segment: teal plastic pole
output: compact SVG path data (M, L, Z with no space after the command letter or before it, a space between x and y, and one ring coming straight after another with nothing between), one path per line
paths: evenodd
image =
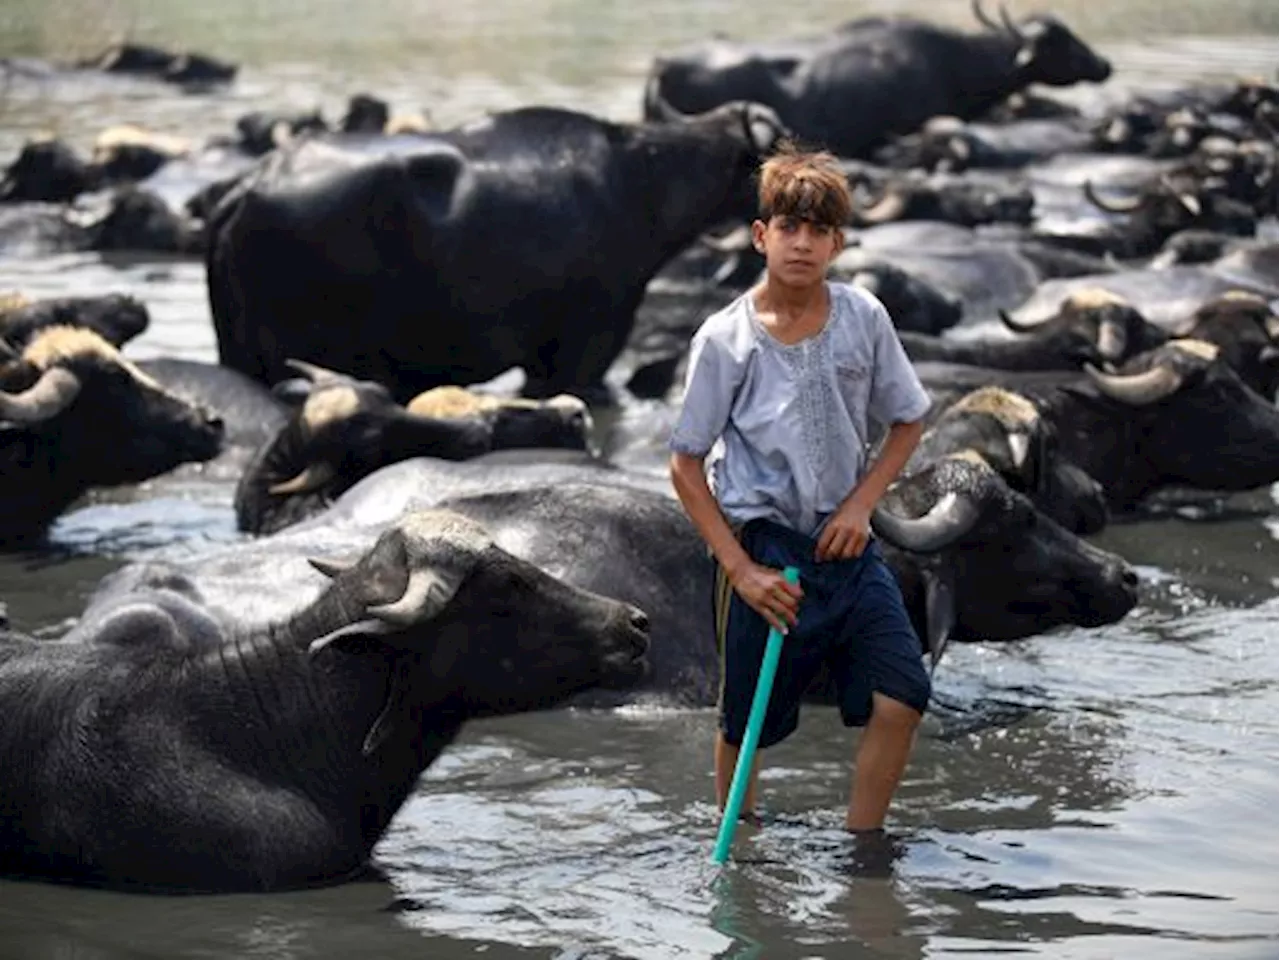
M783 642L782 634L775 628L770 628L745 732L740 748L713 855L713 862L723 865L727 861L742 804L750 779L755 753L769 701ZM798 568L786 567L782 573L787 582L794 585L798 583Z

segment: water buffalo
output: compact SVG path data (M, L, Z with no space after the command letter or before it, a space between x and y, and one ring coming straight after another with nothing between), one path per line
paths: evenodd
M1004 311L999 311L1003 321L1017 336L1006 340L950 339L903 333L900 339L912 360L957 363L1011 370L1079 370L1086 361L1101 365L1119 363L1138 353L1154 348L1169 339L1169 334L1149 322L1129 303L1117 295L1099 288L1081 288L1064 299L1057 315L1032 324L1022 324Z
M1117 221L1117 232L1101 240L1105 246L1119 256L1129 258L1146 256L1156 252L1165 241L1176 232L1193 228L1208 229L1250 237L1255 231L1256 214L1250 205L1182 177L1177 178L1167 173L1141 188L1136 194L1120 199L1105 197L1089 180L1083 185L1084 196L1103 212L1124 217Z
M0 547L19 548L39 542L48 526L66 506L90 488L140 482L189 461L207 461L219 452L223 428L220 419L172 394L136 368L96 333L85 329L54 327L42 331L27 345L19 360L7 364L0 373L0 453L5 466L0 472L4 488L0 496Z
M102 171L94 165L80 158L71 147L58 139L42 138L24 144L18 155L6 169L0 183L0 201L12 203L25 202L63 203L72 200L80 194L96 188L102 184Z
M221 362L270 383L282 377L287 357L314 360L387 385L401 403L435 385L484 381L514 366L524 367L528 395L603 392L602 376L624 345L649 278L712 223L754 211L753 173L786 132L769 109L738 102L677 124L622 125L551 107L516 110L430 137L381 138L364 157L313 142L273 154L260 173L226 196L211 218L207 261L211 302Z
M1053 16L1035 16L1016 24L1001 6L1001 23L991 20L975 1L975 14L988 30L976 36L913 19L872 17L849 23L784 68L747 52L721 62L700 52L690 57L657 59L651 69L644 104L646 118L661 119L669 106L683 112L707 110L730 99L748 99L772 106L784 123L805 141L825 147L844 157L865 157L889 135L913 132L932 116L949 115L969 120L1033 83L1064 86L1081 81L1103 82L1111 73L1110 65Z
M119 294L109 294L104 296L50 298L32 301L18 294L0 299L0 336L12 347L22 349L41 331L54 326L78 327L92 330L117 349L147 330L150 320L149 312L144 304L133 297Z
M599 685L624 686L643 675L647 633L645 614L633 607L571 587L501 549L482 527L456 514L437 511L406 515L352 565L314 564L331 582L287 621L271 624L218 620L185 589L158 589L105 599L61 641L0 640L0 703L8 720L1 734L0 872L99 886L180 892L277 891L338 883L360 874L380 837L425 770L471 718L552 708L577 691Z
M235 452L238 463L237 478L247 452L255 451L274 436L289 420L289 407L261 384L236 371L216 364L165 357L136 360L136 367L173 394L209 411L223 422L223 454Z
M230 82L234 77L238 68L234 65L203 54L191 52L173 52L149 45L128 42L114 45L94 57L82 61L77 65L83 68L100 70L109 73L149 77L185 86L199 86Z
M200 251L203 245L203 225L171 207L164 199L147 189L135 185L83 196L75 206L40 204L23 204L8 212L0 229L0 252L22 251L28 255L85 251L125 251L191 254Z
M1275 400L1277 389L1277 338L1280 328L1275 309L1270 301L1258 295L1242 291L1232 291L1202 306L1178 330L1178 336L1209 342L1218 348L1221 359L1235 370L1244 382L1264 397Z
M888 166L903 169L916 168L930 171L957 172L973 168L1017 168L1059 153L1087 149L1091 137L1082 123L1069 120L1028 120L1002 124L966 122L956 116L931 117L919 132L905 135L875 151L876 160Z
M298 411L257 451L244 470L235 492L236 523L241 530L268 534L317 513L361 479L386 465L422 455L451 460L469 459L494 450L533 447L586 450L591 421L584 402L567 394L546 401L506 400L472 394L457 387L439 387L420 395L402 408L380 384L350 379L313 367L317 381Z
M1063 455L1101 483L1113 510L1131 510L1153 491L1172 486L1219 491L1252 489L1274 483L1279 475L1280 438L1276 407L1245 385L1212 345L1195 340L1171 340L1165 345L1132 358L1114 375L1087 366L1084 373L1054 372L1013 372L959 365L920 363L915 368L938 405L948 403L979 387L999 384L1028 398L1055 428Z
M1035 197L1028 186L995 173L962 175L944 173L926 174L922 171L909 171L897 176L881 179L872 196L866 199L860 189L854 193L853 221L856 226L873 226L905 219L937 220L968 226L1000 222L1022 224L1031 223ZM851 169L852 180L857 180L864 169Z
M851 256L842 256L833 271L834 275L870 291L884 304L897 330L904 334L908 331L918 337L933 337L960 322L964 309L959 298L943 291L892 263L857 252Z
M977 453L1011 488L1024 494L1041 512L1076 534L1098 533L1107 523L1106 499L1099 483L1060 454L1055 427L1024 397L998 387L985 387L970 393L942 411L923 436L904 473L908 476L966 449Z

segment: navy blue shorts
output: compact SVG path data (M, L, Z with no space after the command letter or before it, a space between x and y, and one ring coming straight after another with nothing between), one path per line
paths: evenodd
M803 593L797 623L785 638L758 747L764 748L780 742L796 730L801 699L823 665L827 666L845 726L863 726L870 716L874 691L925 713L931 690L921 645L906 612L899 585L873 539L858 558L823 562L814 561L815 540L769 520L753 520L744 525L739 540L754 561L770 568L798 567ZM768 623L736 594L718 567L713 602L717 640L721 655L720 726L726 742L738 746L744 735L769 630Z

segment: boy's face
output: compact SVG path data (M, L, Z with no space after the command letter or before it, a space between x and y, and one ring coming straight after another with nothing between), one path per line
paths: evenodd
M843 231L839 227L818 223L787 215L773 215L768 221L756 220L752 226L753 246L766 257L767 268L771 279L789 286L803 287L814 285L824 280L828 267L844 245Z

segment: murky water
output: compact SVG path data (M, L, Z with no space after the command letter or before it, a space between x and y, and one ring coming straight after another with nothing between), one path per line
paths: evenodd
M938 677L939 695L890 818L898 847L882 857L854 851L838 829L854 742L831 711L810 708L796 737L770 753L762 801L778 818L739 835L735 864L720 872L707 863L717 819L709 800L712 712L558 713L474 724L426 777L378 850L388 880L283 896L147 898L28 884L0 883L0 957L97 960L149 957L314 959L323 957L810 958L993 956L1181 958L1248 958L1277 956L1277 560L1275 491L1235 498L1238 509L1211 523L1172 517L1110 528L1098 541L1130 558L1143 576L1142 603L1123 623L1096 631L1066 630L1012 645L952 647ZM336 120L351 92L368 91L448 125L487 110L535 102L566 104L624 120L637 116L641 81L651 55L720 31L759 38L778 28L779 5L758 0L657 0L641 3L492 0L484 5L395 0L361 6L329 0L189 4L172 0L7 0L0 2L0 56L83 56L121 35L201 50L245 63L234 87L196 97L144 82L10 76L0 94L0 158L7 159L33 131L52 128L84 149L106 124L132 121L199 140L229 131L248 109L319 107ZM104 573L148 549L234 540L230 474L192 468L129 493L105 494L59 521L49 553L0 559L0 591L20 628L57 633ZM1251 0L1189 2L1069 0L1054 9L1115 60L1119 72L1100 97L1131 86L1276 72L1276 4ZM215 358L199 263L70 256L0 260L0 285L36 296L129 291L148 302L154 325L129 354ZM787 33L819 28L865 12L910 11L967 24L967 2L789 3ZM662 411L637 408L623 417L660 419Z

